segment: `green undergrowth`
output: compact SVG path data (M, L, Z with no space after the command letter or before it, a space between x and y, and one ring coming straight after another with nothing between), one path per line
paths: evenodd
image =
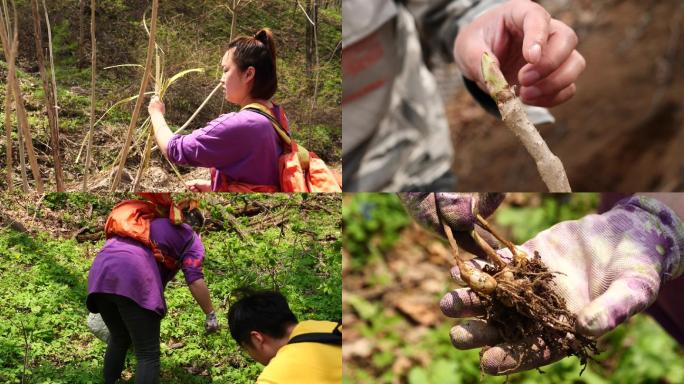
M219 332L207 335L204 331L204 315L187 288L181 273L167 287L165 294L169 310L161 326L161 361L162 383L253 383L262 368L238 348L228 332L226 314L235 297L234 289L246 286L265 289L278 289L286 295L291 307L300 320L309 319L341 320L341 295L340 218L316 207L321 206L332 212L339 211L340 201L335 198L318 199L308 196L227 195L202 198L200 202L211 224L201 235L206 252L204 272L221 327ZM87 273L104 240L80 243L73 239L58 238L49 233L28 234L5 228L0 230L0 300L3 304L0 308L0 383L19 383L23 376L30 383L100 383L105 344L93 336L86 327ZM128 195L104 196L81 194L49 194L42 203L43 211L47 206L73 228L96 226L116 202ZM244 234L244 239L223 219L247 204L261 204L272 208L257 216L236 216L236 224ZM283 225L250 230L254 224L268 216L286 219ZM135 358L129 353L125 372L129 378L134 370ZM39 207L35 207L36 220L48 220ZM217 227L222 222L226 228Z

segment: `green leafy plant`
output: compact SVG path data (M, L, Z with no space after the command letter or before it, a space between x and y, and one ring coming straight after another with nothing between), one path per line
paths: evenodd
M203 269L221 327L219 332L207 335L204 331L204 315L190 294L181 273L168 284L165 294L169 310L161 325L161 381L167 383L253 383L263 367L251 360L232 339L228 330L226 315L236 288L247 286L265 289L277 288L286 295L291 307L299 319L340 320L341 316L340 198L336 196L311 197L304 195L221 195L205 194L200 197L200 204L207 213L208 227L201 234L206 253ZM0 299L4 303L0 310L0 382L20 382L63 383L100 383L105 345L89 332L86 326L87 271L105 240L80 242L46 233L29 234L5 228L0 230L0 279ZM125 194L103 196L83 193L51 193L33 207L38 212L48 210L51 217L56 215L73 230L86 226L96 227L119 200L133 197ZM242 216L231 223L227 218L249 206L268 208L253 216ZM129 353L124 377L131 379L135 365L135 357ZM0 200L7 207L11 200ZM278 225L268 225L273 219Z

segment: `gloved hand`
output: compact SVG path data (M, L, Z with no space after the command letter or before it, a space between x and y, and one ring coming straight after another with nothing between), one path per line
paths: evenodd
M577 315L577 332L589 336L601 336L633 315L643 310L655 301L662 283L679 276L684 272L684 224L670 208L655 199L634 196L622 200L606 213L589 215L580 220L563 222L549 228L519 247L529 255L537 251L550 271L559 272L554 279L557 292L565 299L568 310ZM559 352L546 347L541 339L527 339L512 343L501 343L498 331L479 319L472 319L453 327L451 331L452 342L456 348L465 349L488 346L481 355L481 366L488 374L510 373L530 369L551 363L563 357ZM445 315L458 318L476 316L484 311L475 294L467 287L447 293L439 303ZM524 358L515 350L514 345L523 345L528 354ZM504 259L511 260L510 250L497 251ZM460 279L456 268L451 272L455 279Z
M460 247L474 254L482 255L481 250L474 243L469 233L473 229L476 222L476 215L479 214L485 218L492 214L504 199L506 194L500 193L399 193L398 195L410 214L419 224L444 236L444 232L440 218L452 229L455 238ZM487 233L476 227L480 235L489 243L498 248L496 240Z
M208 333L214 332L214 331L218 330L219 325L214 311L213 311L206 315L205 327L205 331Z

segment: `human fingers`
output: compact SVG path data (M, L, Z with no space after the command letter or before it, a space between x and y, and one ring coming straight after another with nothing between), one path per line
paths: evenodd
M524 102L528 105L549 108L556 106L565 102L572 98L575 94L577 90L575 83L570 85L556 94L547 96L541 96L535 99L531 99Z
M557 71L559 67L566 63L572 54L574 54L578 41L577 35L569 26L557 20L553 19L550 23L551 32L543 53L539 61L533 64L528 64L522 67L518 74L518 80L522 86L528 86L532 85L548 76L552 73Z
M452 343L455 348L463 350L481 347L488 345L493 345L501 341L497 328L490 325L484 320L478 319L468 319L451 328L450 333L450 338Z
M660 278L653 265L649 264L636 265L621 277L613 282L605 292L592 301L578 313L576 330L584 335L593 336L603 335L633 315L642 311L655 301L660 287ZM642 273L650 269L651 273Z
M483 350L481 354L480 365L484 372L491 375L497 375L510 374L535 368L549 364L561 359L564 355L562 351L558 349L550 348L541 337L534 336L515 342L505 342Z
M501 193L398 193L399 197L409 213L421 224L443 235L443 224L447 224L454 232L468 231L472 229L476 221L477 214L487 217L493 213L506 196Z
M457 318L473 317L484 314L484 307L477 294L469 288L461 288L452 291L445 294L440 301L440 308L445 316Z
M570 86L574 84L579 76L585 70L586 63L583 57L575 50L565 63L564 63L554 72L547 77L530 86L525 86L520 89L520 95L524 102L529 104L538 99L544 98L548 100Z
M516 32L522 31L523 35L522 54L527 62L533 64L537 64L541 59L546 48L550 30L550 26L551 16L543 7L533 2L525 0L509 2L510 12L505 13L505 23L508 30Z

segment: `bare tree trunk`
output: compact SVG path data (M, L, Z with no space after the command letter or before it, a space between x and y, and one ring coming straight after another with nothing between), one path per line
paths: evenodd
M87 193L87 181L91 163L91 151L94 131L95 115L95 97L96 75L96 58L97 54L96 43L96 0L91 0L91 97L90 120L90 127L88 135L88 140L86 152L86 159L84 168L83 191Z
M55 70L54 64L53 45L51 27L49 16L45 0L42 1L47 29L49 54L50 60L50 68L51 86L53 98L52 101L53 105L49 106L54 110L55 127L58 127L55 131L55 141L59 144L59 118L58 95ZM63 179L63 174L60 162L59 167L59 173L61 178Z
M18 48L18 24L19 22L14 1L12 1L14 20L13 45L8 41L9 31L5 17L0 17L0 35L4 52L10 52L10 59L8 63L8 78L14 96L18 121L25 143L29 161L36 185L36 190L40 193L44 192L43 184L39 167L31 139L30 129L21 91L15 71L16 67L15 59ZM8 10L6 5L6 1L3 0L4 15L8 15Z
M11 106L12 94L9 74L7 77L5 101L5 117L6 141L6 161L7 173L6 175L7 179L8 191L12 192L13 188L12 149L13 151L11 118L10 111ZM9 19L3 10L6 10L6 5L3 0L2 8L0 6L0 23L4 22L6 24L5 28L0 28L0 34L9 38L6 30L4 29L9 28ZM5 60L9 63L11 54L5 50Z
M11 192L13 191L13 146L12 135L11 116L10 111L11 105L12 93L8 83L6 89L5 102L5 106L4 119L6 138L6 180L8 191Z
M31 2L34 31L35 43L39 69L45 95L45 101L52 146L52 153L57 191L62 193L65 189L63 179L62 169L60 155L59 130L54 110L52 106L55 104L53 90L51 86L46 67L42 44L42 29L40 13L39 14L37 0L32 0Z
M78 67L81 69L84 61L84 57L85 31L84 20L85 4L86 0L79 0L79 13L78 17L79 29L78 45L77 58Z
M312 34L313 34L314 57L315 69L314 90L312 100L312 115L317 105L317 96L320 72L319 61L318 33L318 0L312 0L313 26Z
M235 35L236 26L237 12L237 7L239 3L239 0L233 0L233 4L231 8L228 9L230 10L232 15L231 20L231 25L229 41L233 41L232 40Z
M306 60L306 69L307 77L309 80L309 84L311 83L313 63L314 59L313 36L314 22L310 15L312 15L312 8L313 0L308 0L306 6L306 10L303 9L308 22L306 23L305 36Z
M306 27L306 58L307 80L308 85L306 89L310 89L312 82L314 87L311 108L308 114L308 121L309 127L307 135L307 146L311 145L312 134L310 125L313 123L314 112L317 104L317 97L319 77L319 59L317 34L318 14L318 0L308 0L306 10L298 0L297 3L303 12L307 20Z
M231 25L230 36L229 41L235 37L236 33L237 23L237 19L238 11L242 8L248 5L255 0L232 0L232 6L227 6L227 7L231 13Z
M16 81L14 74L14 69L15 59L17 55L18 41L18 35L16 26L12 28L12 24L9 16L9 12L6 0L2 0L2 7L0 7L0 33L4 50L5 44L5 38L9 40L10 50L5 50L8 69L6 95L6 117L5 122L11 124L10 108L14 90L12 86L12 80ZM22 184L22 189L25 193L29 191L29 187L26 168L24 149L24 143L21 130L18 126L17 131L20 173ZM9 149L11 152L11 125L9 131ZM13 36L10 36L10 28L14 30ZM11 166L11 162L7 163Z
M125 165L129 149L133 136L134 130L137 125L138 118L145 98L145 92L147 88L151 70L152 62L154 57L155 43L155 39L157 27L157 20L159 0L153 0L149 42L148 43L147 56L144 73L139 93L123 147L121 153L121 157L117 172L110 189L113 193L118 188Z

